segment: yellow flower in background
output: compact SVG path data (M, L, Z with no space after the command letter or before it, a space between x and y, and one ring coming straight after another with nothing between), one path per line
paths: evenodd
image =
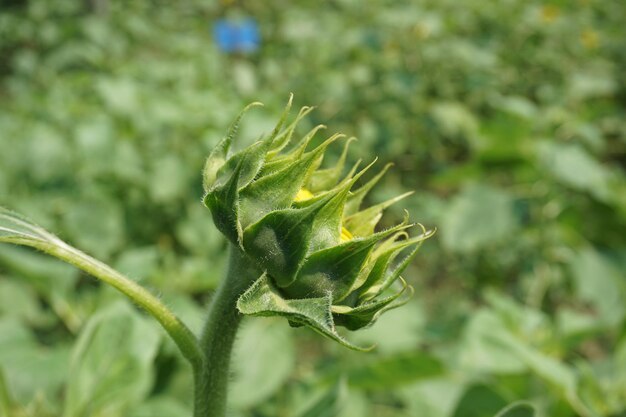
M560 17L561 13L560 8L554 5L543 5L541 8L540 13L542 20L546 23L552 23Z
M597 32L592 29L585 29L580 36L580 41L585 48L590 49L596 49L599 45L599 36Z

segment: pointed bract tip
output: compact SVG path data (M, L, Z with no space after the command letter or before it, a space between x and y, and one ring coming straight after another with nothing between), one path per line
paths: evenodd
M353 176L351 180L353 184L369 170L376 163L378 158L376 156L373 161L358 172ZM359 159L358 163L360 163L362 159Z
M264 107L264 103L256 101L254 102L252 102L245 106L244 108L240 113L240 115L242 115L249 110L254 107Z

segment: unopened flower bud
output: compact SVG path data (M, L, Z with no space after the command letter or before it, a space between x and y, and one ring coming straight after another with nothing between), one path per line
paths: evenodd
M372 324L382 312L403 304L409 297L400 297L412 291L400 275L425 239L433 234L420 226L421 234L410 238L406 231L413 226L406 217L403 223L382 231L374 231L384 209L411 193L405 194L369 208L360 208L364 197L382 176L389 166L361 187L355 185L372 164L358 172L358 163L342 178L348 148L352 140L348 138L338 162L330 168L320 168L326 149L344 135L333 135L309 151L309 143L323 126L316 127L288 150L296 125L312 108L302 108L294 122L284 127L291 104L291 99L274 130L267 136L238 152L231 152L232 143L242 116L254 103L244 109L227 134L209 156L204 170L205 204L210 209L217 228L264 273L239 299L237 305L241 313L264 316L277 315L286 317L293 325L305 325L352 348L359 349L345 340L336 331L337 325L355 330ZM405 255L396 263L401 253Z

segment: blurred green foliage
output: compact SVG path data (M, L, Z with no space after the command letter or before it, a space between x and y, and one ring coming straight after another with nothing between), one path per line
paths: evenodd
M241 131L248 142L268 131L291 90L299 104L319 105L307 127L319 122L358 138L354 156L396 163L372 197L373 203L412 188L418 192L407 200L413 218L439 230L406 275L418 295L406 308L392 312L352 340L379 344L371 354L354 353L270 319L248 319L239 340L232 389L233 416L373 416L492 417L514 400L533 403L537 416L618 416L626 413L626 86L626 2L602 0L548 1L425 0L360 2L356 0L286 2L119 1L15 0L0 5L0 204L18 209L67 240L161 293L163 299L198 331L206 302L221 275L225 246L201 203L200 171L205 157L243 105L259 99L269 110L250 113ZM16 416L178 416L190 414L190 373L171 342L113 291L40 254L0 246L0 410ZM249 55L225 55L211 41L211 26L221 16L256 18L263 38L259 52ZM524 404L502 411L501 416L533 415Z

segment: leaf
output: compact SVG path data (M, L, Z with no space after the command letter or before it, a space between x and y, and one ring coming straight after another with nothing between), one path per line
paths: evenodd
M506 346L499 343L496 338L501 334L509 335L509 330L500 318L490 310L481 310L474 313L465 328L460 351L460 366L472 372L487 372L495 374L520 373L527 369L525 362Z
M500 411L495 417L533 417L537 414L534 408L531 404L524 402L516 402L509 405Z
M360 344L376 344L376 351L384 354L388 354L406 351L414 349L425 336L424 328L425 322L425 314L419 306L415 298L403 308L389 311L384 314L370 327L364 328L354 333L354 340Z
M30 222L28 220L14 212L8 210L0 206L0 242L16 243L29 241L40 242L56 242L60 241L56 237Z
M441 221L442 244L451 250L464 253L474 251L489 246L493 246L510 236L517 226L518 221L513 211L512 197L506 192L483 185L469 185L457 196L452 200Z
M27 404L40 392L48 401L54 402L61 387L66 377L70 351L68 347L62 344L51 347L46 347L39 345L30 330L13 318L1 318L0 323L0 363L6 379L9 383L9 392L18 403Z
M167 333L175 342L187 360L197 366L202 358L195 335L157 298L145 289L105 264L72 247L48 232L10 211L0 207L0 243L4 242L27 246L41 250L92 275L118 290L144 309L157 320Z
M0 282L0 314L7 316L12 316L21 318L32 323L41 322L44 316L44 312L40 309L39 301L32 287L26 285L22 282L17 282L7 279L2 279Z
M149 177L150 195L153 202L163 204L171 204L180 200L185 197L185 187L181 187L188 182L188 173L185 164L181 158L175 155L168 154L154 161Z
M330 295L326 297L295 300L284 299L271 285L265 273L237 300L237 308L242 314L260 316L282 316L298 324L306 325L321 334L330 338L351 349L363 351L369 350L349 343L337 333L331 313L331 300Z
M234 407L241 408L251 408L268 398L283 386L296 364L295 351L292 335L285 321L269 319L265 320L252 320L245 322L239 334L232 361L233 371L233 377L229 390L229 397Z
M546 170L562 183L577 190L589 192L593 196L603 201L610 199L609 184L612 176L610 171L581 147L573 144L568 144L542 143L537 149L540 161Z
M22 277L40 293L50 300L53 294L62 294L66 296L73 288L78 278L78 270L69 265L60 262L45 255L14 246L2 245L0 248L0 264L16 276Z
M455 411L452 417L492 417L508 403L494 388L487 385L480 384L471 386L464 394L458 403Z
M95 86L97 91L111 112L121 115L133 115L140 106L140 93L138 89L139 84L127 77L100 77Z
M76 201L68 208L63 218L63 224L70 240L83 249L101 258L107 258L123 243L125 225L123 211L120 206L114 201L100 195Z
M347 393L347 386L344 378L340 378L332 387L312 404L302 412L295 415L298 417L337 417L341 412L345 405L345 401Z
M145 280L157 272L160 254L158 248L154 246L146 246L127 249L120 254L115 264L116 269L123 272L126 275L139 282Z
M566 400L574 411L583 416L594 416L590 409L582 402L578 392L579 376L571 366L525 343L510 332L501 331L503 332L493 333L489 336L495 343L499 343L505 349L517 357L534 373L555 389L559 396Z
M618 266L613 264L608 258L592 248L586 248L578 252L569 262L569 267L574 280L577 295L581 300L591 303L595 309L598 318L601 322L610 327L619 325L626 316L626 307L623 301L626 297L626 282L623 275Z
M372 360L362 365L349 368L344 370L350 386L362 389L386 389L390 387L396 387L413 383L419 380L433 378L441 375L445 372L445 367L439 359L427 353L415 350L411 350Z
M124 302L118 302L100 311L92 317L82 331L73 349L66 392L64 416L78 417L102 414L113 416L122 416L129 407L140 403L148 393L152 383L152 363L156 354L160 339L158 330L141 317Z
M455 410L460 398L463 396L467 386L467 382L463 379L454 374L449 374L433 379L426 379L397 390L403 396L408 407L408 411L407 415L412 416L445 417L451 417Z
M8 386L4 372L0 365L0 416L7 417L11 415L12 402L13 402L10 394L8 388Z
M157 397L152 397L132 408L125 417L178 417L191 415L192 411L186 406L170 396L155 396Z
M477 119L469 108L461 103L453 102L440 102L432 106L431 112L433 117L439 125L444 134L451 136L458 136L462 135L470 139L474 139L478 131L479 124Z

